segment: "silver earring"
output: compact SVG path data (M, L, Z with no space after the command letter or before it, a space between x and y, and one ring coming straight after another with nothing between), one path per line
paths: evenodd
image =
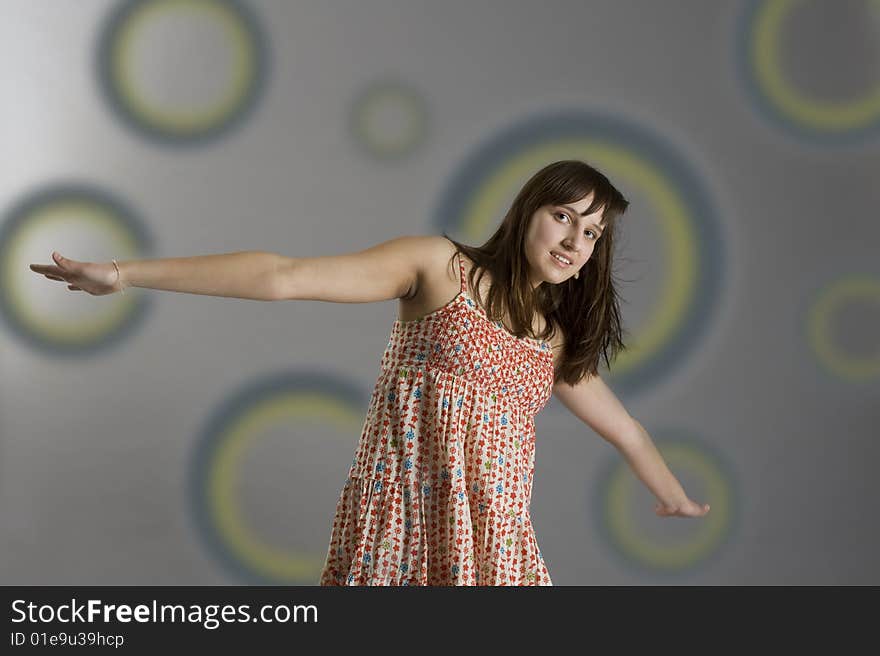
M579 278L579 272L581 271L577 271L574 275L575 280L576 279Z

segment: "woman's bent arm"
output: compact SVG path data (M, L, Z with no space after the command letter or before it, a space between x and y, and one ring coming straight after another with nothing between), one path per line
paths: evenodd
M242 251L232 253L176 258L118 261L121 282L124 287L136 287L178 292L255 300L274 300L277 268L283 259L279 254L259 251Z

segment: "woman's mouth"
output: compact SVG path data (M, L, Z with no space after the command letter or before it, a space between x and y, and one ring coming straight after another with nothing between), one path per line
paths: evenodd
M554 262L561 268L566 268L571 266L571 262L563 256L556 254L552 252L550 254Z

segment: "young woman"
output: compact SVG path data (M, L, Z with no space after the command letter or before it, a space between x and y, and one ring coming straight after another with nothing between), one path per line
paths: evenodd
M553 585L532 528L529 511L534 469L534 417L553 393L577 417L617 448L658 501L654 511L661 516L702 517L710 508L690 500L665 463L645 429L625 409L597 373L601 356L607 365L624 346L612 265L615 223L630 205L605 176L583 162L568 159L541 168L522 188L497 231L480 247L470 247L444 236L401 236L356 253L323 257L291 257L253 251L195 257L103 263L79 262L53 252L54 265L30 265L33 271L68 284L68 289L102 296L134 287L260 300L316 300L357 303L399 299L399 317L394 321L353 463L338 500L321 585Z

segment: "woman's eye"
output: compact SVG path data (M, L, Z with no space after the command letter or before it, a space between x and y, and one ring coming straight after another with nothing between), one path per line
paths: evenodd
M597 238L594 231L590 230L586 230L584 234L590 233L593 234L593 238L594 240ZM566 219L570 218L566 215L568 214L560 213L556 213L557 218L558 217L565 217Z

